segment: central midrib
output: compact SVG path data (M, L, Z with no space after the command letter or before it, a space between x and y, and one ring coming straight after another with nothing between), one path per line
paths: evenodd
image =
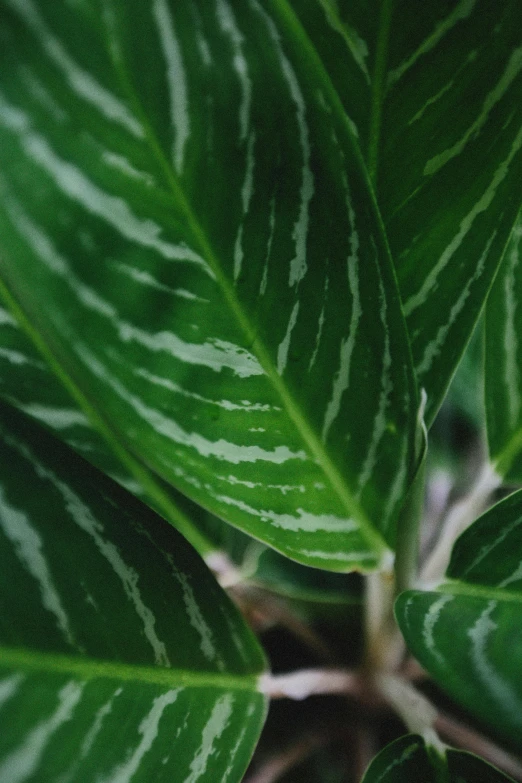
M215 688L256 692L260 672L239 674L203 671L124 663L56 653L38 652L22 648L0 647L0 667L11 668L24 671L67 675L85 680L90 680L104 678L173 688L177 687L198 688Z

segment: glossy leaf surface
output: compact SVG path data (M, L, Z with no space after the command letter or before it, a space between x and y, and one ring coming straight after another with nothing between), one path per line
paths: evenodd
M197 555L167 523L15 411L3 406L0 410L1 445L0 450L0 719L0 782L13 783L35 778L41 781L191 781L240 780L258 737L265 713L264 698L256 692L256 676L265 666L264 657L254 637Z
M71 7L27 0L3 0L0 96L0 272L7 287L62 368L111 425L114 437L197 502L297 560L338 570L376 567L395 538L394 521L410 476L416 403L408 348L390 258L366 178L343 109L315 53L285 4L215 0L213 4L156 0L150 4L112 0L100 14L94 1Z
M486 312L486 390L488 438L490 454L497 470L508 480L522 480L522 380L521 376L522 354L520 339L522 332L522 310L520 303L522 292L522 216L521 212L508 244L502 264L489 297Z
M448 580L435 592L409 591L398 597L396 612L401 629L412 652L445 690L497 733L502 733L521 748L522 712L522 682L520 676L522 661L522 492L516 492L495 506L472 525L456 542L446 576Z
M303 0L293 4L320 53L350 118L373 179L396 269L411 341L417 380L428 392L427 419L432 421L481 310L522 201L522 36L522 9L518 0L461 0L454 2L403 0L321 0L317 4Z

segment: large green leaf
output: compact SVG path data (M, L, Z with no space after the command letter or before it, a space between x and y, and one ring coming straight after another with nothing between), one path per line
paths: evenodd
M36 779L40 781L173 781L239 781L261 730L266 701L256 690L256 679L266 662L256 641L200 559L167 523L19 414L2 406L0 410L1 447L0 452L0 705L2 725L0 736L0 782L12 783Z
M432 421L481 310L522 202L522 155L522 11L519 0L402 0L319 0L298 0L294 5L323 60L348 113L371 172L395 264L409 330L418 384L428 392L427 419Z
M471 526L456 542L447 572L447 579L435 592L408 591L399 596L396 606L397 617L409 647L413 653L446 691L499 734L522 748L522 681L520 675L522 661L522 491L513 494L492 508Z
M522 480L522 382L520 369L522 365L522 350L519 337L522 330L522 309L519 304L522 293L522 271L520 267L522 252L522 215L521 211L506 250L503 262L489 297L486 312L486 345L485 362L486 376L485 381L488 437L490 454L498 472L510 480Z
M285 3L168 1L99 3L53 4L31 0L2 0L0 83L0 270L7 298L21 310L64 374L96 408L116 439L197 502L283 552L306 563L339 570L376 568L395 541L395 519L413 468L413 435L416 404L409 350L387 245L346 116L316 54Z

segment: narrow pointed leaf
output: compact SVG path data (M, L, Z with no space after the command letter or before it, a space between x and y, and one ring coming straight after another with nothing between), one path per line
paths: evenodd
M376 568L395 541L395 518L410 477L416 402L409 351L390 259L370 191L343 109L315 52L284 4L247 2L107 2L101 15L94 3L60 7L35 0L2 0L2 41L0 71L0 272L7 289L59 364L109 424L114 438L197 502L288 555L306 563L339 570Z
M398 621L411 651L449 694L497 733L502 734L520 748L522 732L522 681L520 676L522 658L522 492L516 492L495 506L474 523L456 542L446 576L447 580L435 592L408 591L399 596L396 607Z
M407 321L418 384L428 392L427 419L432 421L481 310L522 201L522 67L521 8L518 0L461 0L451 3L384 0L326 0L292 3L321 55L351 121L374 182L396 268Z
M251 633L197 555L167 523L21 415L2 405L0 412L1 445L0 450L0 718L0 782L20 783L31 778L46 781L191 781L240 780L258 736L265 713L264 699L256 690L256 674L265 668L264 656Z
M521 375L522 353L520 338L522 331L522 310L520 303L522 292L522 216L521 212L506 249L501 267L489 297L486 312L486 326L485 381L487 408L487 425L490 456L498 472L508 480L520 481L522 477L522 379Z

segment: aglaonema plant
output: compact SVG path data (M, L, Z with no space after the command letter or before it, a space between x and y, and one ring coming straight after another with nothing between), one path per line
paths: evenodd
M0 783L240 782L473 783L522 779L522 500L521 253L522 221L522 8L516 0L110 0L0 0ZM255 758L249 767L271 700L273 704Z

